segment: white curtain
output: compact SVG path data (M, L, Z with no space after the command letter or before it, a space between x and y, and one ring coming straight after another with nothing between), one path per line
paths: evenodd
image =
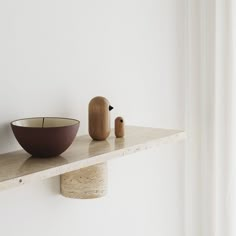
M185 214L186 236L236 236L236 205L235 207L236 196L235 192L236 186L236 164L234 152L235 143L233 138L235 134L233 131L234 126L235 94L235 82L236 78L233 73L233 60L235 51L233 46L235 25L234 24L234 16L236 12L234 8L233 0L187 0L186 5L187 18L186 21L186 42L188 43L186 53L186 130L188 134L188 138L186 144L186 157L185 174L186 178L185 187L186 190L185 195Z

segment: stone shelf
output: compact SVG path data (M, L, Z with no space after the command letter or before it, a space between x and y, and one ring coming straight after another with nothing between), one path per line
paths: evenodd
M92 141L88 135L80 136L77 137L69 149L60 156L51 158L44 158L30 157L30 155L23 150L13 152L0 155L0 190L25 184L37 180L41 180L60 175L86 167L92 166L101 163L103 163L112 159L159 146L160 144L171 143L184 139L185 135L184 131L141 127L130 126L126 126L125 131L125 137L117 139L112 135L105 141ZM113 130L110 134L114 134Z

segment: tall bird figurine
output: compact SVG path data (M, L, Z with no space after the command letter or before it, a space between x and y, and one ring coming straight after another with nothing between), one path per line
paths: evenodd
M105 140L109 135L110 133L110 112L113 108L109 103L109 102L105 97L97 96L99 97L95 97L90 101L89 106L89 135L90 135L92 139L99 141Z

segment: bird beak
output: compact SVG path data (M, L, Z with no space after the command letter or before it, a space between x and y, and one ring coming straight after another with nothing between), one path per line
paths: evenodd
M113 110L114 109L110 104L109 107L109 111Z

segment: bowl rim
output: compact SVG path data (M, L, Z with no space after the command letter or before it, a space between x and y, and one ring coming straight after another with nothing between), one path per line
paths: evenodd
M59 128L70 127L80 125L80 121L77 119L65 117L53 117L47 116L44 116L40 117L32 117L17 119L10 122L11 126L23 128L32 129L52 129ZM71 125L58 126L52 127L36 127L22 126L14 124L15 122L20 121L34 119L42 119L44 118L54 119L58 119L71 120L76 121L76 123Z

